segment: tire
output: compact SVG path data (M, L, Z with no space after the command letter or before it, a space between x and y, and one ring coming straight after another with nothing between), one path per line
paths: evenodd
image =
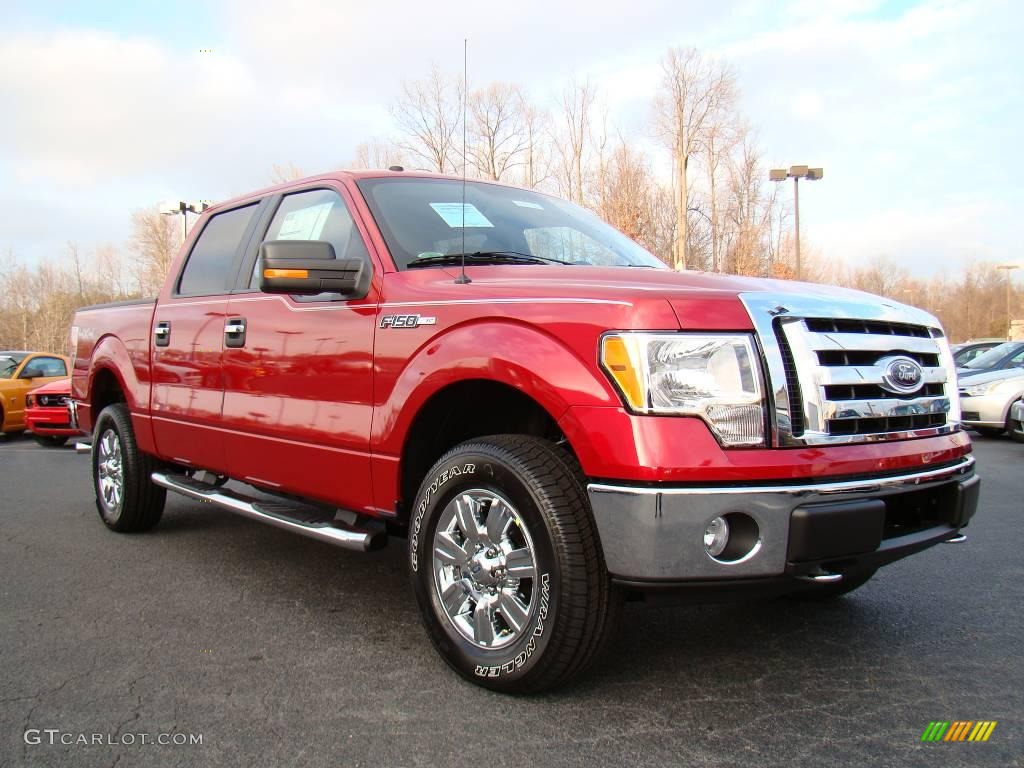
M463 677L481 686L506 693L533 693L556 687L583 671L599 654L616 625L622 598L610 581L582 481L582 473L573 456L549 442L531 436L501 435L464 442L442 457L427 474L414 503L409 538L411 582L427 632L443 659Z
M878 569L871 569L866 571L845 575L841 581L833 583L815 584L814 583L803 585L801 589L790 594L791 598L804 601L821 601L834 599L852 592L867 583L876 573Z
M34 435L36 442L40 445L46 447L61 447L67 442L68 438L67 436L54 435L49 436L45 435Z
M102 411L95 424L91 462L97 509L105 525L112 530L119 532L136 532L150 530L160 521L166 498L166 490L154 484L150 478L155 463L152 457L138 450L127 405L116 402Z
M1005 429L990 427L974 427L974 431L980 435L987 438L997 438L1005 433Z

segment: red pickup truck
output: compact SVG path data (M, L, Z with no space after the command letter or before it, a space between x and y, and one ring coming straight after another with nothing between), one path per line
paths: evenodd
M499 184L396 171L328 174L268 189L211 207L192 230L156 299L82 308L73 319L73 397L78 424L93 433L92 464L98 512L109 529L132 533L159 522L167 489L342 547L369 551L393 536L406 538L412 584L431 640L453 669L484 686L511 692L538 691L564 682L590 664L613 628L623 595L658 593L835 596L859 587L882 565L943 541L957 541L976 508L979 484L968 438L960 429L952 357L939 322L924 311L858 292L816 285L674 271L590 213L555 197Z

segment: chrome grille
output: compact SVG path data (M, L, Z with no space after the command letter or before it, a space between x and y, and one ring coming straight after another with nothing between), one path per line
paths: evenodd
M874 303L851 292L823 288L823 297L753 293L740 295L754 322L766 359L766 372L773 395L771 417L775 444L784 446L892 440L948 432L958 428L959 416L951 354L938 322L925 312L881 299ZM888 357L908 357L922 366L922 386L912 393L896 393L884 379Z

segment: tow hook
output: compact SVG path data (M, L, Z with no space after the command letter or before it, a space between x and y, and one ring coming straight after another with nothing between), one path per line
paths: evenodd
M950 538L945 540L944 543L953 544L957 544L965 542L967 538L966 534L962 533L958 533L958 534Z
M837 583L843 579L843 574L837 573L831 573L820 570L817 572L799 575L795 578L805 581L816 583Z

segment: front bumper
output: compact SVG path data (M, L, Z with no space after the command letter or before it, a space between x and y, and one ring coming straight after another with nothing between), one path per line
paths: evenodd
M71 420L70 412L67 407L60 408L54 407L34 407L26 410L25 420L27 428L37 435L76 435L80 433Z
M638 587L690 582L714 582L827 573L843 573L874 568L954 537L976 512L980 481L974 472L974 457L966 456L947 466L883 477L836 482L743 486L636 486L590 483L588 490L608 569L615 580ZM756 543L749 554L728 563L711 557L704 548L703 535L710 520L730 514L747 516L756 523Z
M1012 435L1019 438L1024 439L1024 399L1015 403L1011 407L1009 419L1011 431Z
M960 399L962 415L961 425L972 427L979 426L983 427L1005 428L1008 405L1008 396L1004 394L991 394L972 397L961 395Z

